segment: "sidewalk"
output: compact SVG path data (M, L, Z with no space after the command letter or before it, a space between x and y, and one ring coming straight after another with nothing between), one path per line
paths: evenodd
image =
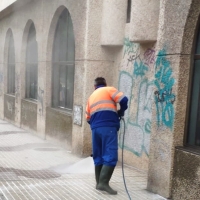
M114 189L118 190L118 195L111 196L104 192L100 192L95 189L95 183L93 166L91 164L91 158L84 159L79 158L68 151L56 145L41 139L24 130L23 130L12 125L5 121L0 120L0 200L126 200L128 197L125 191L122 175L121 167L119 164L115 170L110 184ZM166 200L158 195L150 193L146 189L147 175L131 168L127 166L124 167L127 186L132 200ZM78 170L77 163L84 162L88 163L88 167L84 165L82 169ZM86 173L82 173L85 166L87 170Z

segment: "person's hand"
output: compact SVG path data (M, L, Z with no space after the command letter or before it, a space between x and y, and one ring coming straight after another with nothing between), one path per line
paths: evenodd
M118 110L117 113L120 119L124 116L124 111L120 110Z

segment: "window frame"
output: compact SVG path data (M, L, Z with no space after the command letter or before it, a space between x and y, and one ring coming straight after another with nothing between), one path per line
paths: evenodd
M14 38L12 32L9 34L8 43L8 49L7 53L8 51L7 57L8 55L7 60L7 94L10 95L15 96L15 66L16 68L15 59L15 51ZM13 48L12 55L10 49ZM12 60L12 62L9 61ZM12 40L12 44L11 42ZM10 58L11 56L11 60Z
M36 29L34 24L33 21L30 25L28 32L27 41L26 51L25 70L25 98L33 101L37 101L38 95L38 46L36 38ZM31 66L35 66L36 67L32 68L33 69L37 71L34 74L34 75L34 79L36 79L36 85L34 89L34 94L32 98L31 93L31 80L30 76L33 75L32 73L31 75ZM35 47L34 52L36 57L34 58L36 58L35 62L28 60L30 59L29 55L31 52L31 46L28 45L32 45L28 42L33 42L28 40L30 39L35 39L33 40ZM33 34L33 38L28 38L31 37L31 34ZM32 31L34 32L31 32Z
M132 0L127 0L127 4L126 17L126 22L127 24L131 22L131 18L132 4Z
M193 44L191 53L190 72L189 78L188 97L187 105L186 118L186 122L184 138L184 147L186 147L190 153L191 152L198 154L199 156L200 154L200 145L196 145L197 132L197 128L196 126L195 137L195 144L189 144L188 139L190 135L189 129L190 127L190 114L192 107L192 93L194 88L193 85L195 80L194 79L194 73L195 65L195 61L198 60L200 61L200 53L198 54L196 54L198 39L200 42L200 14L197 23L193 41ZM200 109L200 102L198 105L198 109ZM199 100L200 98L200 92L199 94Z
M71 16L68 10L65 8L61 13L58 18L56 25L55 33L54 36L53 40L52 59L52 86L51 103L51 107L54 109L58 109L65 112L70 113L72 113L73 109L74 93L74 87L75 67L75 37L73 28L73 24ZM60 40L60 35L63 33L59 31L61 21L59 21L62 17L62 16L66 14L66 19L65 19L67 22L66 27L62 28L61 26L61 31L66 30L66 41L67 46L63 48L66 54L64 59L60 58L62 57L59 51L56 55L56 53ZM61 66L65 66L63 71L66 71L64 83L65 86L64 91L64 106L61 105L60 97L61 93L61 80L59 80L63 77L61 76ZM70 31L73 33L72 38L71 37L73 44L72 54L73 59L72 60L68 60L69 52L70 51L68 45L70 40L69 36L67 35ZM69 91L68 93L67 90L67 83L69 79L73 74L72 80L72 84L68 84L72 86ZM73 68L71 73L67 74L67 70L68 72L71 66ZM70 95L69 99L71 100L67 101L69 93ZM55 74L58 74L58 78L55 77ZM66 104L70 104L69 108ZM56 95L54 94L59 93Z

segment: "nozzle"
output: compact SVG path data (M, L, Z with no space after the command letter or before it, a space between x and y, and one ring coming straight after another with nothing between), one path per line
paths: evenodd
M124 116L122 116L121 115L120 120L124 120Z

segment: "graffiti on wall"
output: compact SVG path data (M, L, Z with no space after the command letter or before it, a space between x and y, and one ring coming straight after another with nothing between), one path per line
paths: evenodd
M153 91L154 81L148 79L147 73L150 73L150 70L154 64L155 56L155 52L154 48L148 49L142 53L139 44L133 43L127 38L125 38L124 45L124 52L119 80L119 90L123 91L129 100L129 109L125 113L126 131L126 135L124 143L124 147L138 156L141 156L144 151L148 156L149 152L149 148L151 128L151 120L153 97ZM121 144L118 145L121 146Z
M153 49L148 48L145 52L144 55L144 64L150 67L150 69L153 65L154 67L155 59L155 50Z
M7 104L7 108L8 112L10 112L12 114L14 110L14 107L13 102L6 101L8 102L6 102Z
M148 67L143 63L144 62L140 60L138 61L136 60L134 64L134 74L136 77L139 76L143 77L148 70Z
M125 67L131 67L133 62L139 57L140 52L139 45L135 43L130 42L129 39L125 38L124 43L124 53L123 58L126 62L126 64L122 66Z
M165 55L166 55L166 50L164 49L158 53L157 59L155 65L155 82L156 90L154 94L155 94L155 100L157 112L157 125L159 126L164 125L167 127L172 129L174 120L174 114L175 116L174 109L175 95L172 91L173 87L175 83L175 80L172 75L172 69L170 63L167 59Z
M15 89L16 103L18 103L20 98L20 75L21 74L17 73L15 75L16 80Z
M123 58L120 71L119 82L119 90L123 91L129 100L129 109L125 113L125 123L126 135L124 143L124 148L134 153L135 155L140 156L144 153L148 156L149 154L150 137L152 124L152 105L155 99L157 111L158 126L163 125L170 128L173 126L174 112L173 104L175 100L175 96L172 91L174 83L174 79L172 76L172 69L170 66L170 62L164 57L161 58L159 55L166 52L159 52L156 60L156 53L154 47L145 49L141 49L140 45L130 42L129 38L125 38L124 43L124 51ZM120 148L121 147L122 143L119 143ZM154 91L156 85L157 90ZM155 71L155 78L154 75L154 69ZM122 138L119 139L122 141Z
M20 116L20 110L18 105L16 104L20 103L20 75L19 73L15 73L15 120L18 121L20 117L19 114Z
M44 90L42 90L39 86L38 93L38 100L39 104L38 108L40 116L43 116L43 111L44 107L43 104Z
M0 71L0 96L4 95L3 94L3 88L2 83L3 85L4 77L3 72Z

